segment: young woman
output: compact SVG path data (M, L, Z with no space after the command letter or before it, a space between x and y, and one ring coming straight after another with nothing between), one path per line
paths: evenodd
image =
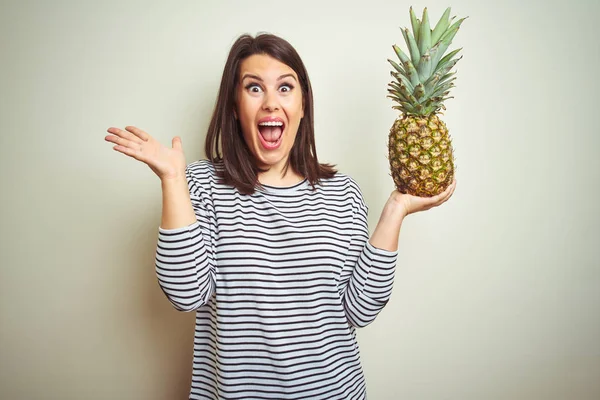
M106 140L115 144L114 149L148 165L162 181L163 208L156 253L156 271L161 289L177 310L196 312L193 371L190 399L364 399L367 393L354 329L371 323L390 298L395 268L400 227L405 216L440 205L453 194L455 182L442 194L433 198L419 198L394 191L385 205L373 235L368 239L367 208L355 180L318 161L314 138L312 90L307 72L295 49L282 38L266 34L254 38L244 34L233 44L225 66L218 97L206 139L206 159L186 165L180 137L172 139L172 148L164 147L143 130L132 126L108 129Z

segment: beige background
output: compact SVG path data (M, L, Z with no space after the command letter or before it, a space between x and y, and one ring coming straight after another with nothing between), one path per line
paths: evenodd
M341 2L209 1L152 2L142 1L4 1L0 2L0 175L1 179L0 302L0 398L8 400L61 399L185 399L189 389L194 315L174 311L156 284L153 261L161 205L159 180L146 166L113 151L103 139L109 126L137 125L167 144L175 134L182 136L188 162L202 157L203 141L227 52L236 37L245 32L269 31L286 37L297 49L307 65L315 92L317 142L321 161L332 162L359 181L370 209L371 230L392 187L385 156L386 135L396 116L386 95L392 44L403 42L399 27L409 25L408 1ZM444 117L456 145L458 188L453 198L441 208L410 216L402 227L397 277L391 302L372 325L359 332L370 400L600 399L600 214L597 208L600 178L598 107L600 56L597 27L600 5L598 1L456 1L452 2L454 16L469 16L450 49L463 47L456 83ZM426 4L435 22L448 5L446 1L412 2L419 14Z

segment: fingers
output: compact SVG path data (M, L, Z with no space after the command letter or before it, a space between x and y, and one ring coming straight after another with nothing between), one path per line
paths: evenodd
M140 143L144 142L137 136L127 131L112 127L107 130L107 132L111 133L117 137L122 139L136 143Z
M130 132L131 132L136 136L143 141L148 141L150 137L150 135L144 131L134 126L126 126L125 129Z
M439 197L439 198L435 205L436 206L440 205L447 201L452 195L453 194L456 187L456 179L454 178L451 184L446 188L444 192L440 193L437 197Z
M454 178L452 183L451 185L451 189L448 195L446 196L444 201L447 201L453 194L456 188L456 179Z
M440 205L447 201L451 197L454 192L456 185L456 179L453 179L453 181L444 191L437 195L427 199L428 204L424 206L424 211Z
M119 146L124 148L128 148L136 150L140 150L143 142L139 139L135 137L135 140L130 140L126 138L122 137L122 133L116 133L113 135L107 135L105 138L106 141L114 143Z
M114 146L113 147L114 150L120 152L133 158L140 161L143 161L141 152L137 149L129 147L118 145Z
M177 150L182 151L182 142L180 137L178 136L177 136L172 139L172 147Z
M105 140L114 144L113 149L124 154L136 159L137 160L142 161L142 147L145 142L142 137L148 138L150 136L143 131L135 127L127 126L128 131L122 130L118 128L111 127L106 131L112 134L105 137ZM134 131L136 132L129 132Z

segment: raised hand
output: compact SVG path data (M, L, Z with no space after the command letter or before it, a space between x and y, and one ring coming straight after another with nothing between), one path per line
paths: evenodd
M112 127L107 130L111 135L106 135L105 140L109 142L115 143L114 150L131 157L148 165L153 172L162 180L179 178L185 175L186 162L182 147L181 138L177 136L172 139L172 148L165 147L143 130L133 126L126 126L124 131L118 128Z
M427 210L440 205L447 201L453 195L456 185L456 179L453 179L453 182L447 187L445 191L433 197L420 197L401 193L396 190L392 193L388 202L393 202L402 207L404 211L404 215L408 215L414 213Z

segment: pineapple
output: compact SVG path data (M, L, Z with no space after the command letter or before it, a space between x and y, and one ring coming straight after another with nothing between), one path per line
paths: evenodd
M401 62L400 64L388 59L393 68L391 75L396 79L389 84L389 97L398 104L392 107L402 112L390 130L388 141L388 155L392 177L399 192L424 197L432 197L442 192L452 183L455 171L453 150L450 136L445 124L438 116L440 109L445 109L443 102L451 97L447 97L455 79L450 71L460 58L454 58L461 48L444 55L465 17L451 24L449 7L431 31L426 7L423 12L421 20L417 19L411 6L410 13L413 34L406 27L401 30L411 57L409 57L396 45L392 46Z

